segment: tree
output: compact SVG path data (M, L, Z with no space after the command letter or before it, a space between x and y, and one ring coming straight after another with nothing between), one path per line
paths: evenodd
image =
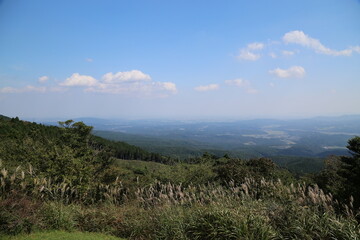
M360 206L360 137L357 136L349 140L347 147L350 151L352 155L351 157L341 157L342 167L339 171L339 175L345 179L345 184L344 188L346 196L353 196L355 199L356 206Z
M264 178L269 180L270 179L275 180L279 178L288 181L289 177L288 171L280 169L277 166L273 161L267 158L262 158L247 160L249 161L238 159L225 158L221 158L216 161L214 168L214 171L217 175L218 180L223 183L227 183L230 181L234 181L235 184L240 184L244 182L246 178L251 178L257 181L259 181Z
M357 136L353 138L348 141L348 145L347 147L351 152L351 153L354 157L359 158L360 156L360 137L358 136Z
M347 147L349 150L352 156L332 157L325 161L325 169L315 176L315 180L321 188L327 191L332 193L336 198L346 203L348 203L350 196L354 197L354 207L360 207L360 137L356 136L348 141Z

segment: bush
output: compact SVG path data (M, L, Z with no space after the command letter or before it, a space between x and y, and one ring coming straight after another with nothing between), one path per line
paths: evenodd
M75 219L76 215L79 210L79 207L75 205L65 205L61 203L57 202L49 202L44 205L41 210L40 215L43 225L44 229L59 230L68 230L66 231L74 230L76 225L76 221Z
M38 210L41 205L30 198L16 193L11 193L6 200L0 200L0 232L13 235L21 233L29 233L33 230L35 226L38 226L39 222L37 216Z

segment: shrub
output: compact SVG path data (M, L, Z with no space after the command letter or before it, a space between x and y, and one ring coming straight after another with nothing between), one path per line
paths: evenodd
M29 233L39 224L37 216L38 211L40 204L32 199L26 196L13 192L4 200L0 200L0 232L13 235L21 233Z
M43 228L47 229L56 230L65 230L69 231L75 229L76 223L75 218L78 211L79 207L75 205L65 205L61 203L57 202L50 202L45 204L44 205L40 212L40 216L43 224Z

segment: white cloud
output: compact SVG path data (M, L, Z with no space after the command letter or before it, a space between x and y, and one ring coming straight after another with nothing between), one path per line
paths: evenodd
M240 79L226 80L225 79L225 84L229 85L230 86L234 86L238 87L243 88L245 89L247 93L252 94L258 93L258 90L253 88L248 80L246 80L239 78Z
M295 52L291 51L283 50L282 53L284 56L291 56L295 54Z
M63 82L59 84L61 85L59 86L70 86L68 87L77 86L88 86L88 87L97 85L98 83L98 81L94 78L92 76L82 75L78 74L80 73L74 73L68 78Z
M98 80L91 76L85 75L81 75L78 73L74 73L64 81L58 84L57 86L41 87L28 86L23 88L5 87L0 89L0 93L12 93L35 92L62 92L68 90L68 87L80 87L87 92L96 92L118 94L128 94L134 96L144 96L165 97L171 94L176 94L177 92L176 84L172 82L158 82L152 81L150 76L137 70L127 72L109 73L104 75L102 80ZM46 79L44 75L41 79Z
M338 51L325 47L318 39L312 38L304 33L303 31L293 31L286 33L283 37L283 41L286 43L293 43L298 44L302 46L310 48L314 50L318 53L335 56L351 56L353 52L354 51L359 53L360 52L360 48L359 46L351 47L350 48Z
M158 82L156 83L160 88L161 89L174 93L178 93L177 92L176 84L171 82Z
M260 54L254 52L254 51L258 51L263 49L264 48L264 44L263 43L256 42L248 44L246 48L240 49L240 52L238 56L236 57L243 60L254 61L258 60L261 56Z
M104 74L102 78L104 82L109 83L121 82L132 81L151 81L151 77L148 75L138 70L131 70L133 71L122 72L118 72L114 74L112 72Z
M247 60L251 61L255 61L259 59L261 56L262 55L251 52L248 50L241 50L239 55L238 56L239 59Z
M85 89L86 92L96 92L116 94L137 94L149 96L149 95L156 96L166 96L170 93L173 94L177 93L176 84L171 82L154 82L134 82L112 83L100 83L94 87L90 87Z
M177 92L176 84L171 82L156 82L152 81L150 76L138 70L132 70L132 71L112 73L108 73L104 74L101 81L99 81L88 75L86 79L81 78L82 76L75 75L73 79L74 74L64 82L68 82L70 84L74 83L73 85L69 85L63 83L62 86L80 86L80 85L88 88L83 89L87 92L96 92L116 94L131 94L135 95L137 94L149 96L168 96L168 94L176 94ZM80 77L82 81L78 81Z
M197 91L203 92L207 91L211 91L216 90L220 87L219 86L218 84L208 84L210 85L206 85L195 87L194 89Z
M224 82L228 85L231 85L239 87L246 87L250 85L249 81L248 80L240 79L235 79L233 80L227 80Z
M38 78L38 82L43 83L44 83L49 80L49 77L47 76L42 76Z
M263 43L256 42L248 44L247 49L252 50L260 50L264 48L264 44Z
M86 58L85 61L89 62L93 62L93 59L91 58Z
M274 52L270 52L269 55L269 56L273 58L277 58L277 56Z
M269 73L278 76L276 77L285 78L302 78L305 74L306 73L304 68L300 66L293 66L287 69L283 69L277 68L273 70L270 70Z
M272 82L270 82L269 85L271 87L275 87L275 84Z
M0 93L16 93L33 92L44 92L46 91L46 87L36 87L29 85L27 86L22 88L18 88L8 87L0 88Z

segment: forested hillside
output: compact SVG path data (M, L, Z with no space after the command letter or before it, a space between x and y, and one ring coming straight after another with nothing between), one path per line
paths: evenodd
M359 215L360 183L360 137L350 139L348 148L353 155L344 157L334 157L326 161L324 171L298 179L286 169L279 167L268 158L256 158L248 160L232 158L227 155L220 157L207 153L199 157L188 159L183 162L174 162L169 158L148 152L125 143L106 140L91 134L92 127L70 120L59 123L59 127L44 125L4 117L0 118L0 184L0 236L13 235L52 230L100 232L127 239L312 239L360 239Z
M74 122L71 120L64 122L60 122L58 126L48 126L40 124L22 121L17 118L12 119L2 116L0 119L0 157L9 164L14 166L21 163L30 163L36 165L46 165L50 162L61 162L61 158L67 155L77 158L81 157L86 158L86 161L101 161L100 159L105 153L108 157L114 157L122 159L143 160L147 161L164 162L168 161L169 159L158 154L148 152L138 147L130 145L124 142L107 140L91 134L92 127L87 126L81 122Z

